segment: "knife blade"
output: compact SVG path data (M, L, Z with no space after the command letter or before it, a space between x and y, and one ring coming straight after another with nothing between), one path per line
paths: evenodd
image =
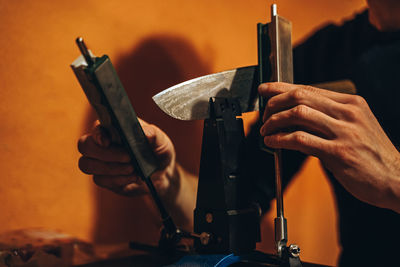
M167 114L177 119L184 120L200 120L208 117L208 109L210 97L233 97L238 98L242 112L258 110L257 88L258 86L258 66L248 66L203 76L189 80L171 87L152 97L155 103Z
M202 120L209 117L208 110L209 101L210 97L237 97L239 101L242 113L259 110L257 88L259 83L258 66L247 66L239 68L220 72L199 77L177 84L153 96L153 100L165 113L174 118L181 120ZM316 87L343 93L356 94L356 89L353 83L349 80L342 80L315 84Z

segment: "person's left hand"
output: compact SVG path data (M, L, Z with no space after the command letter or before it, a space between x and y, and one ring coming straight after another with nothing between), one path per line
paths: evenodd
M348 191L360 200L379 207L389 208L400 213L400 155L383 130L364 99L360 96L337 93L309 86L280 83L266 83L259 86L259 94L269 98L263 117L263 125L259 131L264 138L264 143L269 147L295 150L318 157L322 163Z

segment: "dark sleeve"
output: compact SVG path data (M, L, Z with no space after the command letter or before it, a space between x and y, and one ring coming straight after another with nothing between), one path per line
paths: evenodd
M376 32L370 25L368 21L368 12L364 11L354 19L346 22L341 26L330 24L318 30L310 37L305 41L294 48L293 53L294 83L299 84L309 84L346 79L351 77L353 70L355 61L366 48L369 44L371 39Z

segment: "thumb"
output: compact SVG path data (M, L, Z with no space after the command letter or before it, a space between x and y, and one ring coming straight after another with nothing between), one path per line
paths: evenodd
M153 149L157 147L157 130L155 126L145 123L147 124L142 124L142 128L145 135Z
M160 139L158 135L160 135L159 131L161 131L154 125L150 124L143 120L139 118L138 119L140 124L147 139L148 139L149 143L153 149L156 149L158 145L159 141L159 140L156 139Z
M175 153L173 145L168 136L160 129L156 126L151 124L146 123L142 123L142 128L144 133L147 138L150 145L161 164L163 168L169 165L173 161L175 157Z
M97 124L94 129L93 132L93 138L96 144L102 147L106 147L105 148L109 146L111 142L107 129L106 129L99 124Z
M142 129L148 140L150 145L156 154L156 155L169 154L174 153L173 150L173 146L169 138L161 129L154 125L150 124L142 124Z

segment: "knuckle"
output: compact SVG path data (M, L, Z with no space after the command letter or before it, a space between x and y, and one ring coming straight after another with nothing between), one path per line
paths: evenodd
M362 97L358 95L354 95L350 98L352 99L352 103L353 103L358 106L365 106L367 104L365 99Z
M272 82L268 83L269 88L272 89L280 89L286 85L286 83L282 82Z
M358 119L356 118L359 118L359 115L356 109L355 110L353 106L348 106L347 108L343 110L343 113L346 119L350 121L354 121Z
M270 126L270 124L275 124L279 119L279 114L273 114L273 116L272 114L266 123L267 125L265 126L266 128Z
M314 93L318 92L319 89L315 87L308 85L304 85L303 87L306 92L309 92Z
M305 92L303 89L294 89L296 90L292 90L290 94L291 97L294 102L297 103L301 102L303 98L304 98L306 93Z
M303 105L299 105L297 106L292 109L292 113L291 115L295 118L303 118L307 116L308 115L308 111L309 111L307 106Z
M308 139L304 132L298 131L293 134L293 141L295 145L306 145L308 141Z
M269 110L273 109L275 105L274 101L271 97L271 99L269 99L266 105L266 109Z

